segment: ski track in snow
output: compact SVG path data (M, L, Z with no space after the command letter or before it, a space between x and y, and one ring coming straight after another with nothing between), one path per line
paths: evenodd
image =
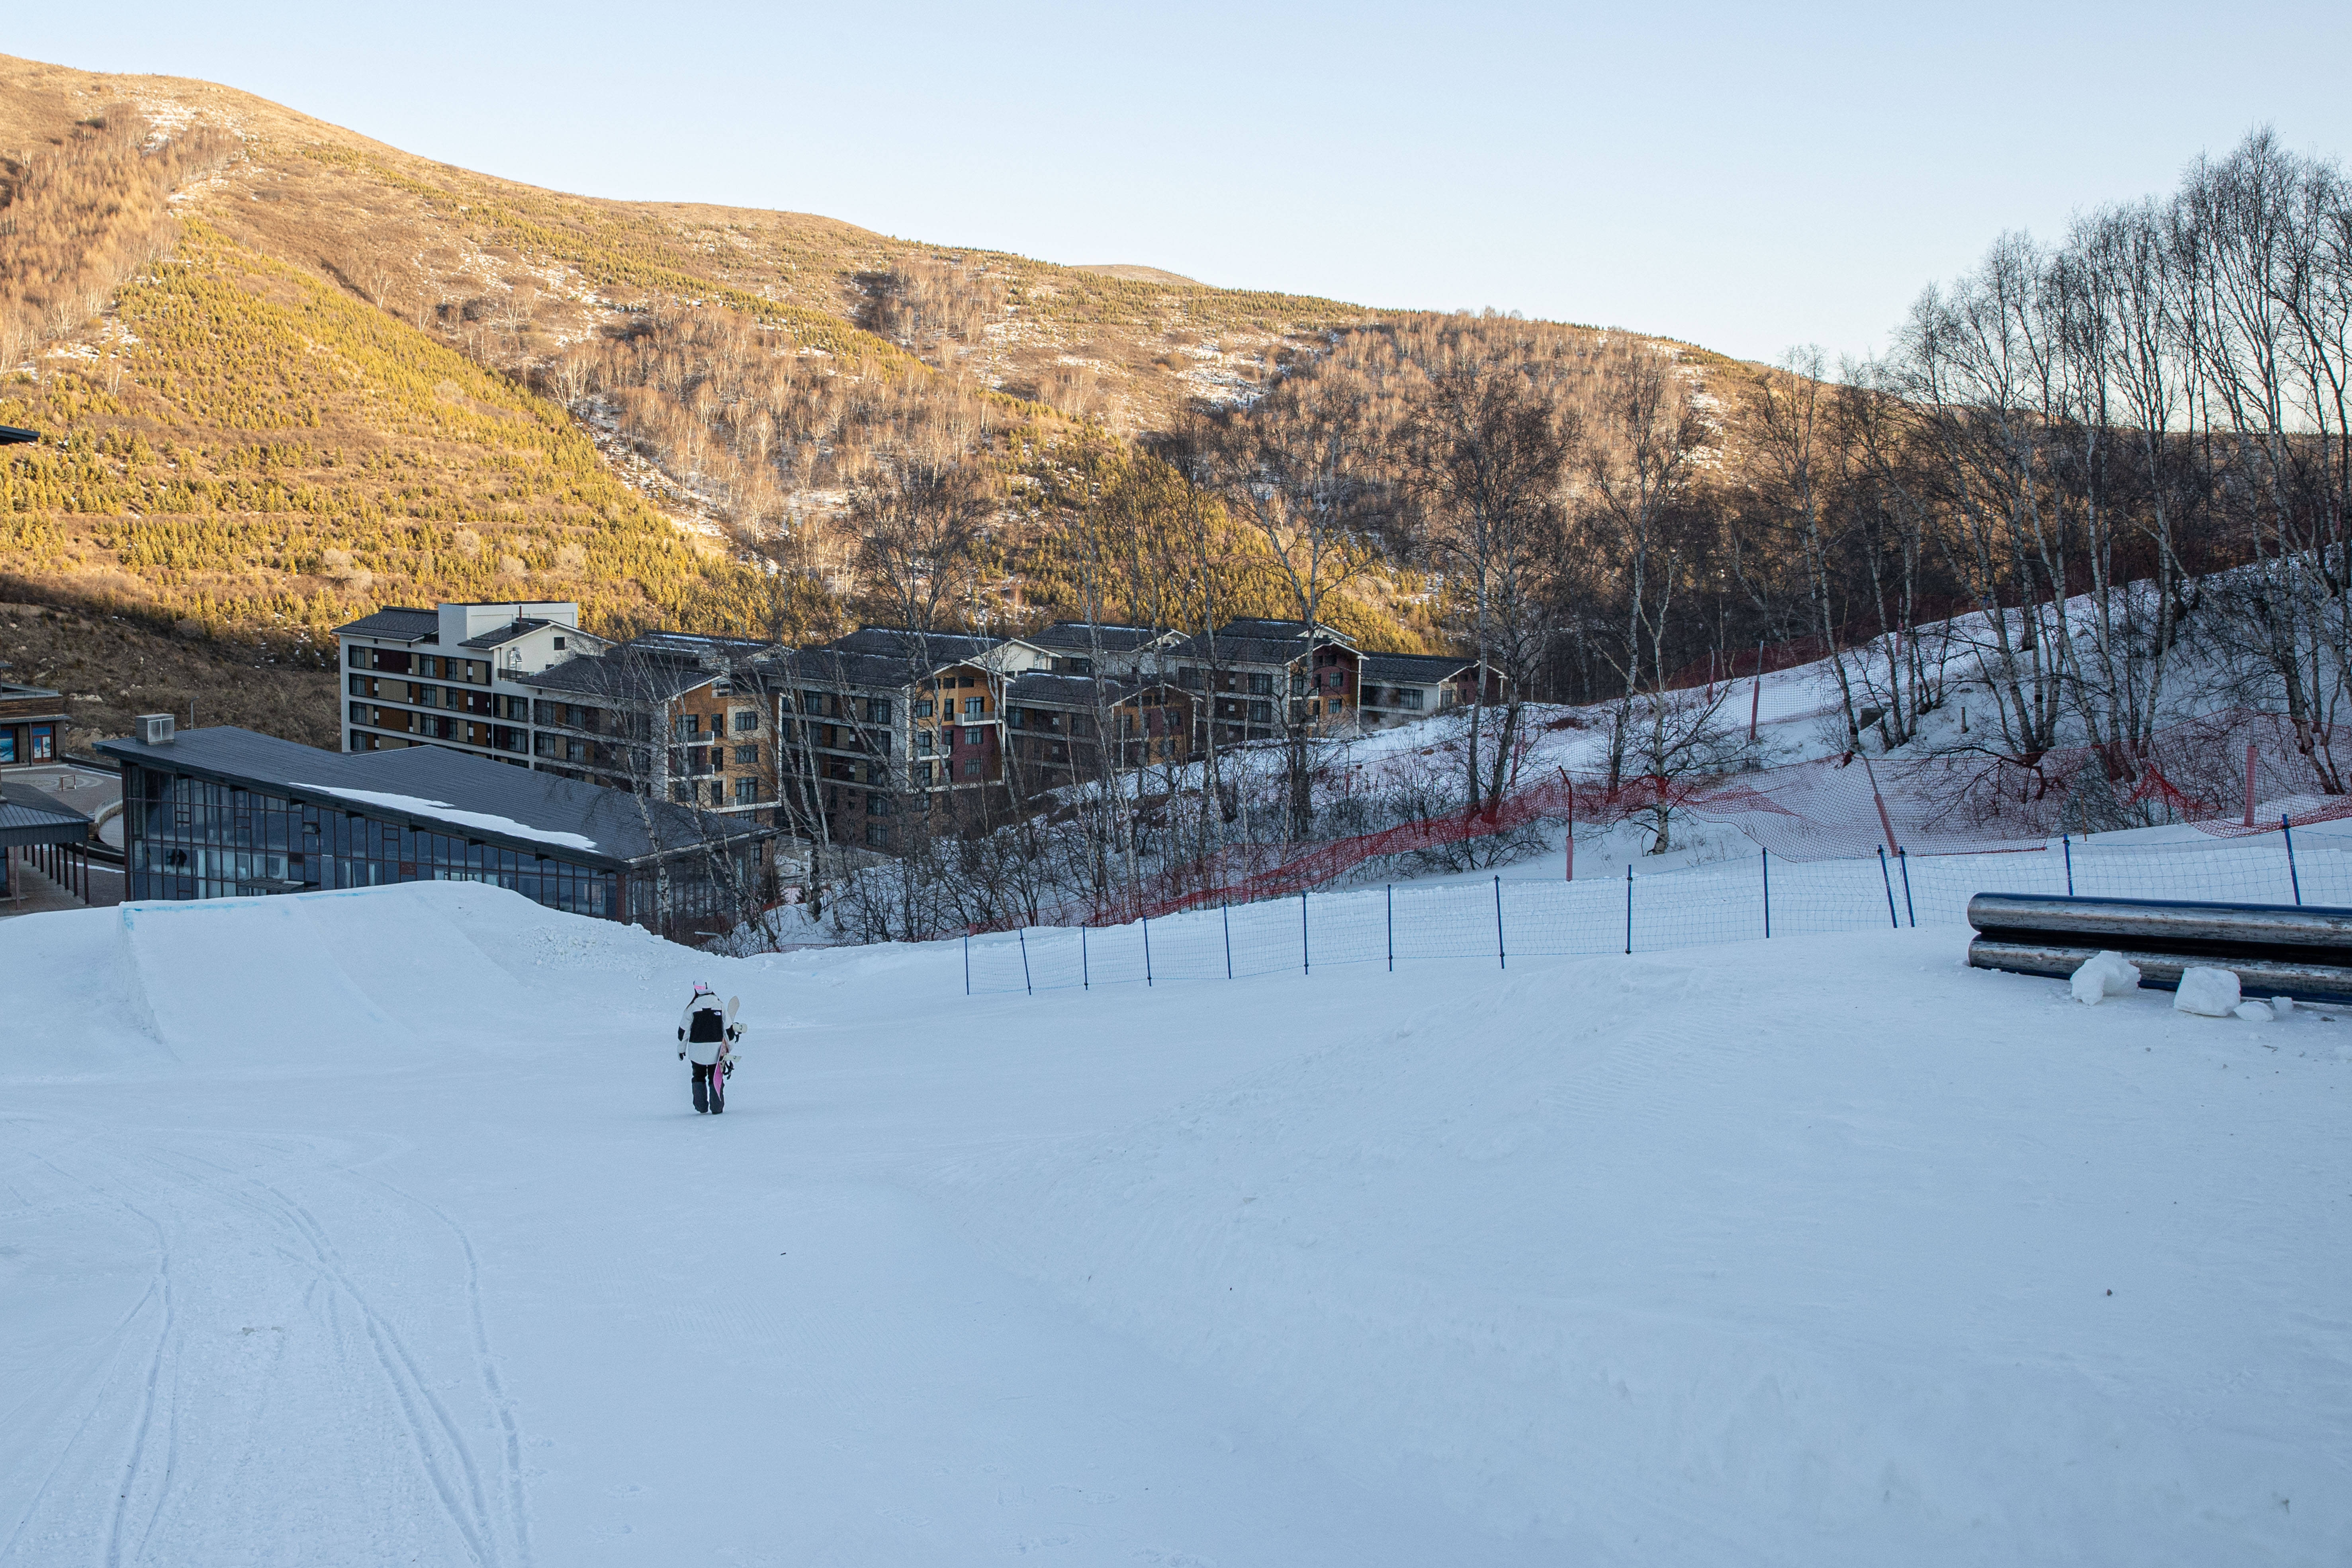
M2352 1009L2261 1025L2180 1017L2155 994L2079 1008L2060 985L1960 969L1961 932L1925 929L1596 959L1459 960L967 1000L953 944L720 961L467 884L194 907L123 922L108 910L0 921L0 969L88 974L99 1001L33 994L0 1052L0 1568L472 1564L1129 1563L1297 1568L1641 1564L2342 1563L2352 1549L2340 1458L2352 1445L2352 1213L2341 1128L2352 1079ZM741 995L761 1047L718 1120L691 1115L669 1035L694 979Z

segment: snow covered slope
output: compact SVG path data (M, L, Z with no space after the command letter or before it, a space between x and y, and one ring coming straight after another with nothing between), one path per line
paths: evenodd
M956 949L867 948L724 962L470 885L421 885L355 894L30 917L1 923L0 1563L1104 1564L2341 1563L2351 1553L2352 1024L2306 1011L2271 1026L2177 1016L2157 993L2082 1009L2055 984L1966 971L1952 930L1781 941L1653 956L1426 965L967 1001ZM743 998L747 1060L721 1120L692 1116L669 1029L696 977Z

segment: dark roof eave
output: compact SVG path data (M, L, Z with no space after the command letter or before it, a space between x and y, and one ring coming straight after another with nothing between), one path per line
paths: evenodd
M326 809L390 821L400 821L452 837L462 837L541 858L557 858L617 871L627 870L635 862L602 850L589 850L397 810L385 806L354 801L326 788L267 778L173 759L173 771L215 782L259 790ZM96 749L119 761L144 765L153 759L145 752L116 749L121 742L100 741Z
M700 850L702 840L634 857L549 843L543 840L351 800L322 786L298 784L173 759L173 770L215 782L262 790L325 809L406 823L453 837L459 837L539 858L554 858L624 873ZM131 743L100 741L96 749L120 762L142 763L154 759ZM775 836L778 830L767 825L747 823L741 831L721 834L722 841L756 840Z

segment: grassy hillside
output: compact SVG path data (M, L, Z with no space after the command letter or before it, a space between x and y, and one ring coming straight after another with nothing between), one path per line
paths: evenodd
M52 440L0 457L0 595L140 620L197 649L217 641L226 684L302 664L332 625L385 602L520 596L575 598L604 630L655 624L797 637L827 633L855 611L844 503L877 446L927 422L973 429L971 454L1030 496L1052 490L1064 455L1164 426L1187 404L1245 401L1301 351L1399 319L1332 300L1208 287L1140 265L1071 266L894 238L814 215L574 197L430 162L239 91L186 79L99 75L0 56L0 422L38 427ZM1075 611L1074 563L1045 510L1013 507L992 548L992 625ZM1426 584L1386 568L1361 579L1333 613L1379 644L1412 647L1435 637ZM1243 567L1233 609L1283 612L1270 578Z

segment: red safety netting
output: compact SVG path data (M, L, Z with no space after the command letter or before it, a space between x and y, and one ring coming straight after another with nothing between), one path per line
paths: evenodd
M2305 744L2284 719L2233 710L2165 729L2138 747L2076 747L2021 758L1987 749L1916 760L1847 756L1759 770L1727 779L1579 778L1561 771L1489 806L1411 821L1374 832L1318 844L1240 846L1160 874L1160 895L1134 909L1085 910L1071 921L1157 917L1192 908L1290 896L1344 878L1368 862L1518 830L1543 820L1601 828L1629 821L1698 822L1733 826L1776 857L1804 860L1867 857L1895 845L1910 855L1978 853L2037 847L2050 837L2176 822L2222 837L2277 831L2284 816L2298 826L2352 817L2352 796L2326 789L2332 737L2314 733ZM2248 822L2248 747L2252 747L2252 823Z

